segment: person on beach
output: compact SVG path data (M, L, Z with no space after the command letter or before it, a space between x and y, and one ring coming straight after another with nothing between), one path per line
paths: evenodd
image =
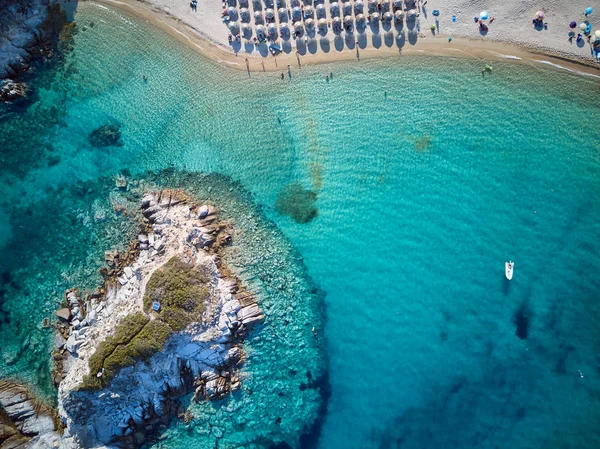
M492 22L496 19L493 17L489 19L491 20L489 22L491 26Z

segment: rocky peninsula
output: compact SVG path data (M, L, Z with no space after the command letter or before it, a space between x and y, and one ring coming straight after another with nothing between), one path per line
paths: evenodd
M41 409L33 393L14 383L0 392L2 416L0 442L11 441L6 447L64 448L113 447L137 448L162 440L191 438L200 447L265 447L302 448L318 433L326 407L329 390L320 334L323 327L322 295L307 276L301 259L273 224L266 220L250 195L239 185L220 175L201 175L168 170L136 180L119 176L108 196L116 217L124 217L137 223L137 233L128 232L126 247L103 246L105 264L100 270L103 282L68 288L54 318L54 380L57 396ZM33 404L25 414L20 403ZM25 425L23 417L31 418Z
M57 312L62 322L56 341L60 349L59 362L58 411L64 427L63 441L70 447L86 448L107 445L138 448L177 415L192 419L179 402L179 396L194 391L194 400L216 399L242 387L237 370L245 358L241 342L249 329L265 318L253 297L227 269L220 259L219 249L231 240L227 225L218 221L215 207L196 204L181 191L156 191L143 197L142 206L148 229L147 234L141 234L125 258L110 250L106 255L105 286L85 300L75 288L66 293L66 307Z

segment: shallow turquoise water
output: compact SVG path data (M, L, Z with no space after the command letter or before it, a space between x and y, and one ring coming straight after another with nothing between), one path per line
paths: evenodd
M248 74L216 67L142 22L91 3L81 3L76 20L89 27L77 35L66 65L39 92L39 100L26 111L1 118L2 132L26 137L9 141L3 152L0 217L5 248L1 266L11 274L3 276L4 288L3 354L0 375L19 375L43 386L49 334L39 325L58 303L63 289L95 272L105 245L132 231L120 220L94 220L98 176L109 177L126 168L134 174L170 166L226 174L241 182L303 256L311 276L327 294L327 343L332 394L318 447L323 448L408 448L443 447L478 448L599 447L600 392L598 346L600 235L600 81L534 66L494 63L494 74L481 78L481 62L418 57L304 68L282 82L277 74ZM273 210L279 192L293 182L317 192L318 218L300 225ZM123 147L92 149L86 137L93 129L109 121L121 124ZM194 447L195 437L175 432L161 447ZM43 226L57 230L56 239L46 243L31 238ZM503 262L515 260L515 278L509 283L504 279ZM527 323L527 336L516 336L516 319ZM333 82L323 79L332 70Z

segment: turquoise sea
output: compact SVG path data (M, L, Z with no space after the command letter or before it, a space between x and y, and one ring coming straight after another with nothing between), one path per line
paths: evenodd
M0 377L18 377L51 397L49 370L52 332L41 324L58 307L64 290L75 284L92 289L98 283L103 251L134 235L134 225L125 217L112 217L107 201L118 173L134 177L166 168L227 175L244 187L302 257L309 275L324 293L327 321L320 333L326 344L331 392L321 429L310 442L320 449L507 448L600 448L600 100L600 79L572 74L539 64L493 62L494 73L481 77L482 61L416 56L296 68L282 81L279 73L251 73L232 71L208 61L143 21L92 2L81 2L76 15L79 30L63 60L32 78L36 97L24 108L0 108ZM87 135L103 124L120 125L122 146L92 148ZM168 449L202 447L195 433L179 432L176 424L159 446ZM509 283L504 276L504 261L515 261L515 275Z

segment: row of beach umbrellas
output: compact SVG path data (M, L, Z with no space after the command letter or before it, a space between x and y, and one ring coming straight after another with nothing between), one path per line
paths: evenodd
M364 14L357 14L355 17L350 15L345 16L343 20L339 17L335 17L331 20L332 26L334 30L341 30L341 24L343 23L345 27L349 27L353 26L355 21L358 26L363 26L366 22L366 18ZM328 21L324 18L320 18L316 23L314 19L307 19L303 22L299 21L294 24L293 28L296 33L302 34L305 28L308 30L314 30L316 26L321 30L327 30L328 26ZM371 22L377 22L380 20L384 22L391 22L396 17L399 21L402 17L402 12L398 11L394 14L387 12L382 15L374 12L371 16ZM275 23L271 23L266 27L260 24L256 26L256 32L257 36L266 35L274 36L277 34L278 28ZM238 34L240 31L239 23L233 21L229 23L229 28L232 34ZM290 25L284 22L280 24L279 31L284 35L290 33ZM248 24L244 24L241 29L246 37L252 35L252 27Z
M292 8L291 15L292 21L300 21L304 15L305 19L326 19L326 10L324 5L320 4L313 8L310 6L305 7L303 12L300 7ZM364 5L362 0L356 0L353 5L349 2L344 2L341 11L338 2L333 2L330 6L330 12L332 17L340 16L342 11L344 17L351 16L353 12L357 17L364 13ZM242 23L249 23L251 20L251 11L244 7L239 9L239 17ZM376 18L380 16L376 7L378 0L368 0L370 14ZM234 6L227 9L228 16L234 21L238 19L238 12ZM288 10L285 8L280 8L277 12L280 21L285 21L288 17ZM274 9L269 8L265 10L264 15L268 20L275 20L276 13ZM263 13L257 10L254 14L255 23L263 24ZM395 16L399 21L404 17L402 10L397 10ZM388 10L382 15L391 20L395 15ZM406 13L409 18L417 16L417 10L411 10ZM395 0L400 2L403 0Z

